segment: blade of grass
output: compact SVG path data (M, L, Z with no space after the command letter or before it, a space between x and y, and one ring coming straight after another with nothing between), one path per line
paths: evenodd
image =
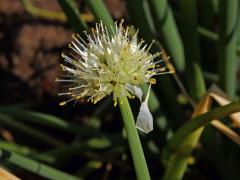
M204 13L198 13L198 24L200 24L204 27L211 30L215 30L216 24L216 18L215 18L217 13L215 11L213 0L201 0L203 1L198 1L197 5L198 9L198 12L203 12L204 10ZM201 36L199 36L199 38L201 46L201 57L203 61L202 62L202 67L206 70L207 70L211 72L216 72L217 70L216 62L213 60L216 59L216 53L212 53L216 51L216 48L215 43L209 41L208 39Z
M197 17L196 0L188 1L190 0L181 0L180 3L180 7L181 27L184 46L185 50L186 60L186 74L185 74L190 92L190 94L193 100L198 101L204 95L205 91L205 86L203 77L201 69L201 63L199 43L197 30L198 26L197 21ZM190 135L187 138L184 143L178 151L176 151L168 161L167 169L164 176L164 180L178 179L182 179L187 167L189 157L193 149L196 146L204 128L200 128ZM196 113L198 113L196 108Z
M160 0L162 1L156 0L150 0L149 2L153 15L155 21L155 25L158 30L159 30L163 44L167 50L176 67L179 71L183 71L185 68L185 62L184 51L182 41L177 28L172 12L171 8L168 4L167 0Z
M217 10L216 6L214 2L214 0L204 0L197 2L197 5L199 9L199 11L204 11L204 13L200 13L198 17L199 19L199 24L201 24L201 25L210 29L214 29L215 21L215 15L217 14Z
M75 31L81 34L83 34L83 31L88 30L87 24L85 22L80 15L80 13L77 6L73 0L58 0L59 3L62 9L66 15L69 23L73 27Z
M42 154L48 155L52 155L60 158L62 156L67 155L71 155L77 153L82 150L83 152L86 149L103 149L107 148L111 145L109 141L105 138L106 139L100 138L94 138L83 142L71 144L70 145L59 148L54 149L47 152L45 152Z
M56 128L64 130L69 132L73 132L78 134L84 137L100 136L105 136L109 137L108 135L93 128L88 127L73 123L68 122L58 117L48 114L28 110L24 110L24 109L7 106L8 107L1 106L0 108L0 112L12 117L19 119L24 121L47 126Z
M174 135L169 141L167 144L166 149L167 154L169 155L174 153L189 135L195 131L203 126L207 125L211 121L215 119L219 119L223 118L232 114L240 111L240 101L235 101L237 102L233 102L224 106L218 107L208 112L201 115L195 117L189 121L188 121L181 127L178 130Z
M34 17L38 17L50 20L56 20L65 22L66 20L66 15L64 13L56 11L52 11L47 9L40 8L33 5L31 1L33 0L21 0L22 4L24 8L30 15ZM86 21L93 21L94 19L92 15L90 14L82 14L82 19Z
M237 28L238 6L238 2L239 1L235 0L230 1L220 0L219 3L219 58L219 77L221 81L219 82L222 89L232 98L235 96L236 90L236 65L237 67L236 60L236 38Z
M70 175L66 173L53 168L44 164L31 159L20 155L16 153L11 152L4 149L0 148L0 155L1 159L15 165L32 172L46 178L53 179L61 179L76 180L80 180L81 178Z
M20 122L19 122L8 116L3 114L0 114L0 123L3 125L15 130L23 132L21 133L30 137L41 141L49 144L53 146L63 146L64 144L63 142L48 135L47 134L40 131L35 128L29 126Z
M208 72L204 71L206 72L203 72L203 75L206 80L207 81L211 84L216 84L219 80L219 76L217 74Z
M147 165L145 159L143 150L141 144L138 134L135 124L135 123L131 109L131 108L126 97L119 99L118 100L124 124L125 129L126 131L129 144L131 153L133 160L136 173L137 177L138 180L149 180L151 179L149 174Z
M86 2L89 8L99 22L101 20L107 27L109 33L111 33L114 29L115 27L114 22L112 18L104 4L102 0L87 0Z
M207 38L212 42L217 42L219 38L218 34L207 29L202 27L198 27L198 33L203 36ZM237 55L239 55L240 53L240 47L238 46L237 45L236 50Z
M227 105L216 108L208 112L201 115L195 117L181 126L171 139L168 142L163 155L165 162L169 163L168 166L167 172L165 173L164 180L181 179L185 171L187 165L186 161L188 161L190 155L194 147L194 145L192 148L188 141L191 140L191 143L195 142L196 143L201 134L201 132L204 126L205 126L213 120L222 118L234 113L240 111L240 101L236 101ZM195 137L198 136L198 138Z
M186 60L186 72L185 74L187 81L190 94L195 101L199 100L205 92L205 86L203 77L201 69L201 62L200 51L197 28L198 28L197 20L197 16L196 11L197 13L196 4L196 0L188 1L190 0L182 0L180 4L181 12L180 11L181 23L181 29L184 46L185 50Z
M219 37L218 34L207 29L202 27L198 27L198 33L203 36L207 38L211 41L213 42L217 42Z
M41 159L48 157L52 157L57 163L57 165L58 167L67 163L67 160L68 162L70 158L75 157L81 155L81 157L85 157L86 152L87 153L96 151L96 153L98 152L97 150L105 149L106 150L111 146L110 141L107 140L107 138L92 138L92 139L85 141L69 144L68 146L64 146L59 148L55 148L40 154L37 154L31 157ZM110 154L109 157L111 156Z
M25 146L19 145L18 144L5 141L0 141L0 148L2 148L11 152L13 152L17 153L21 155L27 156L45 163L52 164L56 162L56 158L48 155L43 155L39 156L39 155L35 150L31 149L30 148Z
M29 147L17 145L16 143L4 141L1 140L0 143L0 148L2 148L8 150L12 152L15 152L22 155L26 155L26 156L32 153L30 152L32 151Z
M139 30L139 35L144 38L147 42L151 42L155 37L154 33L155 31L154 26L151 15L149 12L149 6L147 1L145 0L130 0L132 1L127 1L127 6L131 19L134 24L140 31ZM141 18L139 18L139 15L141 15ZM136 9L136 4L138 5Z
M238 18L237 23L237 35L236 39L237 49L239 49L240 41L240 34L239 36L240 28L240 22ZM238 10L237 10L239 14L240 8L240 3L238 3Z

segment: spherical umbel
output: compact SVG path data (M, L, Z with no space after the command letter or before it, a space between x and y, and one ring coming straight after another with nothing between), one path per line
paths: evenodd
M102 23L96 24L95 29L92 29L92 35L85 32L87 41L84 41L78 34L73 35L73 39L69 45L71 51L68 53L62 53L62 56L66 63L66 65L61 65L62 68L66 73L63 79L56 79L57 82L61 82L67 84L67 89L63 92L59 93L59 95L66 95L70 97L70 99L59 104L64 105L68 102L74 100L79 100L83 99L91 102L95 104L106 96L112 94L115 106L118 98L127 97L131 98L138 97L142 103L142 92L140 85L147 83L152 84L157 83L153 76L169 72L166 67L162 67L158 64L163 60L155 60L160 56L160 52L153 54L149 52L151 45L146 45L143 40L138 41L138 32L132 27L128 27L125 29L122 24L123 22L116 24L115 31L110 36L106 28ZM148 104L144 101L144 107Z

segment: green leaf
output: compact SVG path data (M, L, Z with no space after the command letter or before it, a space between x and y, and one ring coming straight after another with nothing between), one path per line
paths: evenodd
M62 9L66 15L68 19L68 21L72 27L73 27L75 31L81 34L83 34L83 31L88 30L88 29L87 25L81 17L77 5L76 5L74 0L58 0L59 3Z
M16 153L11 152L1 148L0 151L0 156L2 160L15 165L32 172L46 178L53 179L59 179L76 180L80 180L81 178L70 175L64 172L63 172L51 167L39 162L23 156Z

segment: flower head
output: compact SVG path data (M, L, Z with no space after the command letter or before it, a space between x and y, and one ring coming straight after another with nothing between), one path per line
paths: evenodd
M65 65L61 65L63 70L67 72L66 78L60 79L56 79L56 81L67 83L69 85L65 92L58 94L61 95L67 95L71 97L68 101L65 101L59 104L63 105L70 101L75 100L84 99L94 103L96 103L108 95L113 94L114 105L117 105L117 98L126 97L132 98L136 96L142 101L142 92L140 86L145 83L154 84L156 80L151 77L167 71L167 68L159 66L160 60L154 60L161 54L159 53L151 54L149 51L151 47L146 45L143 40L138 41L138 32L134 31L133 27L128 27L124 29L121 22L118 26L116 23L115 31L112 36L109 34L105 26L101 23L96 25L95 29L92 30L92 36L86 33L87 42L82 39L79 35L73 35L73 39L69 45L71 52L67 54L63 53L61 54L67 64Z

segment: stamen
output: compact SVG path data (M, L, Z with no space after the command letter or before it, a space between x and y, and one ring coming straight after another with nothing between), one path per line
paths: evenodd
M58 93L58 96L68 95L72 95L71 94L70 92L65 92L67 93Z
M63 106L67 104L69 102L75 99L73 98L69 99L68 101L64 101L59 103L59 106Z
M87 87L89 86L87 85L80 85L82 86L72 87L74 88L69 88L69 92L70 91L82 88Z
M60 79L56 78L55 81L56 82L77 82L77 80L73 79Z
M149 80L150 84L156 84L156 79L154 78L150 78Z

